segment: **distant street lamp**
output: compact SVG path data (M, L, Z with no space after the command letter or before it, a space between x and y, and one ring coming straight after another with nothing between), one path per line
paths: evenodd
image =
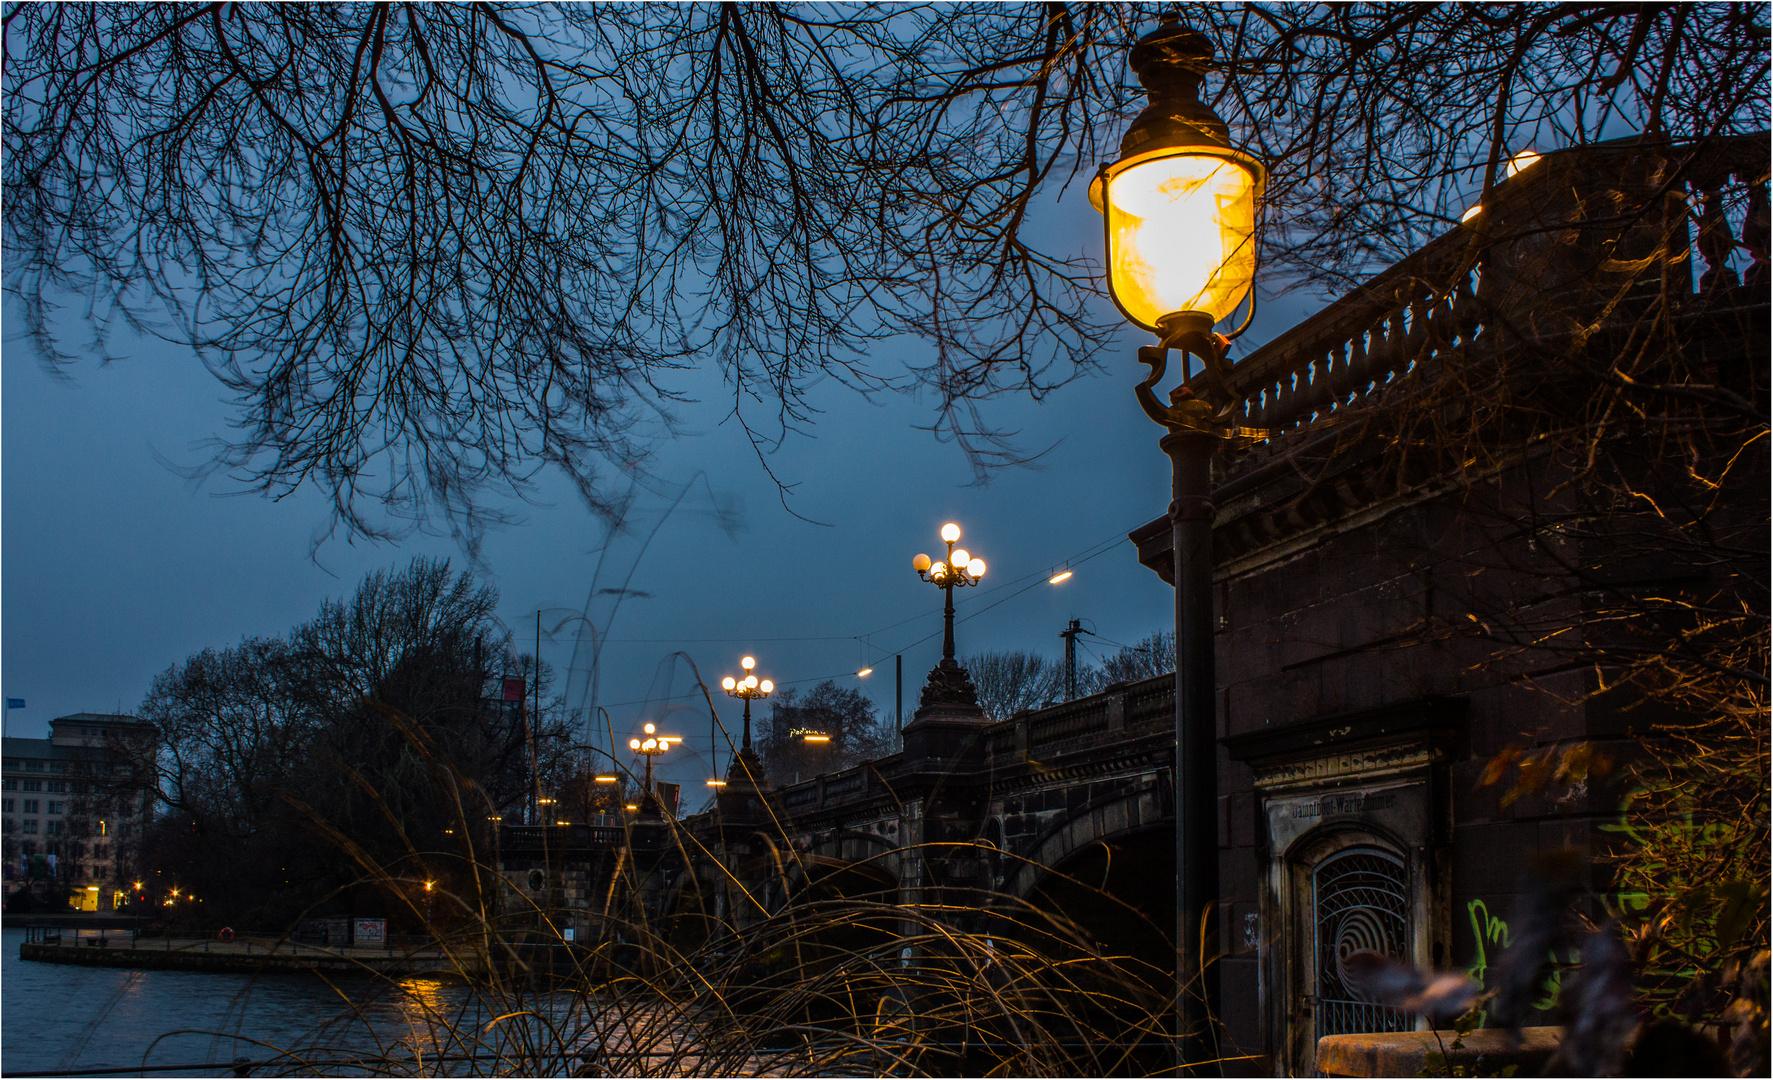
M1215 674L1213 631L1210 461L1219 444L1244 432L1235 423L1236 396L1226 381L1229 339L1212 331L1250 295L1255 269L1255 223L1266 171L1258 160L1230 146L1228 127L1198 96L1215 50L1208 38L1168 18L1133 45L1128 61L1150 101L1121 140L1121 159L1103 166L1089 188L1090 203L1103 214L1111 297L1129 320L1159 336L1161 345L1138 350L1150 374L1134 391L1145 413L1168 430L1159 443L1173 465L1172 535L1177 637L1176 733L1178 1037L1183 1062L1207 1063L1216 1057L1209 1028L1217 1002L1217 972L1200 961L1219 952L1205 915L1219 897L1216 815ZM1184 384L1171 391L1167 407L1152 394L1172 348L1181 351L1186 382L1189 355L1202 361L1205 396Z
M681 741L680 737L657 735L655 725L649 722L644 725L645 738L632 738L629 743L630 749L645 756L645 768L641 806L649 811L656 811L659 805L654 791L653 778L653 758L669 750L673 742Z
M983 559L974 558L964 549L955 549L954 545L961 535L960 527L954 523L946 523L939 533L947 547L947 559L933 562L927 554L920 553L914 557L913 567L923 580L934 584L943 590L945 599L944 618L944 660L953 660L955 655L953 588L977 585L986 573L986 565Z
M727 692L727 697L737 697L745 703L745 740L741 741L738 754L732 755L732 764L727 765L727 780L721 784L711 784L711 787L727 787L731 783L735 790L754 794L762 785L764 767L757 757L757 750L752 750L752 701L766 699L775 688L775 683L756 676L757 660L747 655L738 664L746 673L736 679L730 675L720 681L720 687Z

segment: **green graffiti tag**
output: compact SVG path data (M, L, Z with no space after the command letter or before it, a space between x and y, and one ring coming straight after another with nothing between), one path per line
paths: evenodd
M1474 939L1474 960L1466 969L1471 976L1488 985L1485 976L1490 964L1490 954L1493 947L1499 953L1513 943L1512 933L1506 921L1489 913L1486 903L1479 898L1467 903L1468 918ZM1536 1010L1547 1010L1555 1005L1560 994L1562 971L1565 961L1554 952L1547 953L1552 965L1551 973L1545 985L1545 994L1532 1005ZM1479 1010L1477 1026L1483 1027L1487 1019L1487 1013Z

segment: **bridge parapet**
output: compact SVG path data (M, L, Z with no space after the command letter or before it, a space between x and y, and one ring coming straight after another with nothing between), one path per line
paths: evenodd
M1269 432L1264 442L1223 456L1216 466L1214 556L1217 577L1224 580L1295 553L1325 527L1357 527L1457 482L1468 460L1501 461L1507 454L1387 453L1388 446L1452 448L1454 439L1471 439L1496 387L1519 382L1522 396L1549 403L1568 393L1572 412L1587 392L1579 380L1643 349L1643 327L1661 326L1693 347L1651 351L1665 367L1632 369L1630 379L1711 382L1746 403L1765 398L1765 373L1742 353L1741 341L1764 339L1768 305L1769 192L1768 135L1764 132L1675 146L1635 138L1552 153L1492 190L1479 213L1235 363L1226 379L1241 400L1239 423ZM1165 515L1131 532L1142 563L1172 582L1171 523ZM1521 448L1498 429L1497 448ZM1463 423L1471 432L1446 434Z
M1651 145L1638 138L1553 153L1495 189L1478 217L1451 230L1234 364L1226 382L1241 397L1240 424L1281 433L1327 421L1343 408L1367 403L1444 351L1469 345L1519 305L1547 306L1547 288L1574 307L1612 310L1623 274L1650 284L1657 298L1709 298L1716 288L1766 281L1768 258L1767 134L1759 133L1676 147ZM1636 311L1620 309L1616 316L1635 319ZM1546 258L1552 247L1563 257Z

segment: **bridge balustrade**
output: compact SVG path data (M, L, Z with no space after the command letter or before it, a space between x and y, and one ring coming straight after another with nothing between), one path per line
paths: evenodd
M500 841L505 850L515 852L567 847L584 848L619 848L625 843L624 828L619 826L567 825L512 825L501 828Z
M1128 732L1144 734L1152 729L1169 729L1174 723L1174 675L1165 675L1128 685L1125 691L1125 721Z
M1569 168L1546 168L1541 164L1502 189L1484 215L1498 219L1512 210L1522 218L1519 233L1488 242L1469 228L1455 228L1232 366L1227 382L1242 399L1239 424L1280 433L1325 421L1349 406L1372 404L1404 377L1424 367L1432 372L1441 353L1470 346L1485 335L1496 315L1485 302L1482 274L1494 253L1514 242L1532 243L1544 228L1531 209L1569 183ZM1684 250L1659 247L1644 274L1656 296L1712 298L1717 289L1766 280L1768 240L1768 170L1761 135L1720 139L1702 147L1676 149L1617 145L1574 152L1584 168L1606 155L1653 160L1687 178L1668 187L1669 212L1691 219L1691 229L1677 217L1667 230L1672 245L1684 243ZM1743 263L1742 252L1751 261L1740 274L1732 264ZM1624 264L1602 263L1601 268L1617 273ZM1665 265L1678 270L1665 278L1660 268Z
M1028 719L1029 733L1029 754L1037 759L1065 750L1069 744L1088 736L1106 733L1109 729L1108 694L1099 694L1069 702L1035 714Z

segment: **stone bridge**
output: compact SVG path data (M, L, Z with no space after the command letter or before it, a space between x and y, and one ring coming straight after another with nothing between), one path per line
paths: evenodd
M1767 557L1768 154L1766 133L1673 150L1633 141L1550 155L1498 188L1482 212L1235 365L1244 422L1270 438L1219 460L1214 477L1222 1017L1230 1042L1275 1074L1311 1075L1319 1035L1407 1029L1415 1020L1361 1000L1338 981L1345 948L1375 947L1423 966L1480 968L1502 939L1532 851L1604 844L1622 794L1599 781L1507 799L1477 781L1489 761L1511 744L1539 753L1587 742L1622 762L1642 750L1644 713L1606 687L1604 663L1512 643L1490 623L1513 618L1538 641L1610 622L1664 595L1735 597L1765 618ZM938 896L959 913L1014 901L1065 911L1109 949L1164 958L1174 917L1173 682L1149 680L993 723L972 702L964 671L937 668L896 755L770 792L747 782L741 759L713 811L680 822L693 844L668 844L664 824L634 824L626 841L655 914L696 910L739 924L807 889L912 903ZM1550 436L1457 443L1461 455L1397 452L1462 430L1493 434L1480 399L1447 390L1448 374L1577 418L1595 391L1585 372L1610 369L1634 355L1642 378L1685 379L1750 419L1694 413L1735 462L1705 506L1707 535L1745 554L1729 562L1672 547L1612 560L1595 520L1626 521L1603 490L1571 481L1585 465ZM623 835L583 832L577 870L507 840L507 879L528 899L574 906L595 892ZM1643 495L1679 491L1647 439L1612 433L1603 447ZM1169 581L1169 519L1161 516L1130 536L1141 561ZM1087 882L1150 917L1132 920L1065 878ZM744 904L719 884L729 871L752 886Z

